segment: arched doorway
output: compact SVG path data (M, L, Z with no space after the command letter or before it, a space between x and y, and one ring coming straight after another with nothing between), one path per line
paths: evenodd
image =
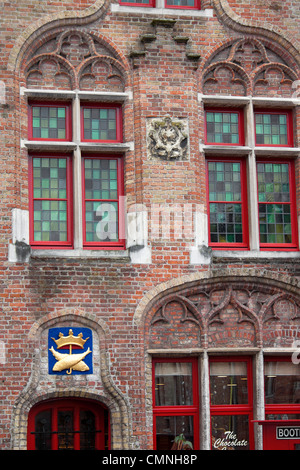
M94 401L79 399L66 398L66 399L47 400L37 404L30 410L28 418L28 423L27 446L28 450L106 450L110 448L109 415L107 408L101 404Z

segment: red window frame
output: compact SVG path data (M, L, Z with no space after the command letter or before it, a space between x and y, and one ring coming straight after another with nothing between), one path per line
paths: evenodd
M221 250L225 249L244 250L249 250L249 233L248 210L247 183L247 175L246 160L242 158L206 158L206 172L207 176L206 180L207 190L207 204L208 222L209 244L213 249L217 249ZM211 162L223 162L240 163L241 173L241 201L239 202L242 206L242 226L243 242L239 243L226 243L212 242L210 235L211 234L210 227L211 224L210 219L210 203L226 203L230 204L230 201L210 201L209 196L209 178L208 163ZM238 201L233 201L236 203Z
M194 0L194 6L190 6L184 5L186 6L178 5L167 5L167 0L165 0L165 8L168 9L176 9L193 10L200 10L200 4L201 6L200 0Z
M205 108L205 120L204 124L205 128L205 145L231 146L244 146L245 144L244 118L244 113L242 109L238 108L228 108L220 107L222 108L207 107L209 108ZM239 142L237 143L228 143L208 142L207 139L207 112L233 113L239 114L238 115L238 128Z
M102 103L93 104L87 103L81 103L81 142L91 142L98 143L96 142L107 143L119 143L123 142L123 132L122 111L122 107L120 104ZM112 140L90 139L84 139L84 109L116 109L116 139Z
M156 6L156 1L154 0L149 0L149 4L147 4L140 2L134 3L136 2L125 1L119 0L119 4L121 5L135 7L155 8ZM164 7L170 9L200 10L201 6L201 4L200 0L194 0L195 2L194 6L171 5L167 5L167 0L165 0L165 2Z
M96 155L93 154L89 155L83 155L81 159L82 167L81 166L82 180L82 212L83 216L82 220L83 240L83 247L86 249L107 249L105 250L118 249L120 250L125 248L125 241L124 234L125 220L124 205L122 204L124 195L124 186L123 175L124 171L123 166L123 158L119 155ZM110 200L99 199L99 202L107 203L112 202L118 202L118 229L119 241L100 241L98 242L86 240L86 201L95 199L85 199L85 167L84 165L85 159L92 159L117 160L117 183L118 199Z
M28 139L36 141L51 141L64 142L72 140L72 118L71 103L68 103L59 101L55 102L51 101L52 102L42 101L30 101L28 104ZM66 111L65 119L66 127L66 135L65 139L43 138L39 138L33 137L33 120L32 109L34 106L43 107L50 107L55 108L60 107L64 107Z
M293 140L293 117L292 110L285 110L287 109L280 110L264 109L255 108L254 113L254 125L255 141L255 145L261 147L293 147L294 145ZM277 115L286 115L287 117L287 144L283 145L277 144L258 144L257 142L256 127L256 114Z
M42 153L44 154L31 153L29 156L29 214L30 225L29 230L30 245L36 249L51 248L72 248L73 244L73 187L72 164L72 159L71 155L65 154L50 154ZM65 200L67 201L67 241L34 241L34 200L55 200L58 198L35 198L33 192L33 157L41 158L64 158L67 162L67 168L66 172L67 176L67 196Z
M122 6L140 7L151 8L155 7L155 0L149 0L149 4L147 4L139 2L135 3L136 2L125 1L119 0L119 4Z
M193 416L194 442L194 450L199 450L199 394L198 361L197 357L184 358L153 358L152 367L152 388L153 410L153 449L156 450L156 418L160 416ZM193 405L163 406L156 406L155 399L155 363L173 363L175 362L180 363L192 363L192 376L193 398Z
M80 439L79 428L80 410L85 410L92 411L95 416L95 424L96 430L104 429L104 412L109 410L104 405L83 399L56 399L52 400L47 400L37 404L30 410L28 418L27 439L27 450L35 450L36 446L35 441L35 419L38 414L44 411L51 410L51 429L52 433L51 438L51 450L57 450L58 446L58 434L57 421L58 411L65 411L72 410L74 413L74 450L80 450ZM108 431L108 436L105 436L104 431L95 433L95 438L96 450L107 450L110 449L110 427L109 412L107 425ZM107 449L105 442L107 438Z
M213 362L247 362L247 372L248 404L235 404L231 405L226 404L222 405L214 405L210 404L210 408L211 416L238 415L248 415L249 437L249 450L253 450L255 446L254 439L254 430L252 422L253 420L253 381L252 358L249 356L222 356L218 357L214 356L209 358L209 365ZM212 447L212 441L211 443L211 449ZM212 432L211 437L212 439Z
M291 221L292 235L292 239L291 243L260 243L260 247L262 251L282 250L283 251L298 251L298 232L297 215L296 192L295 165L294 160L280 159L271 159L257 158L256 163L289 164L289 176L290 198L290 203L284 203L278 202L278 204L283 204L290 205ZM276 202L260 202L258 192L258 181L257 184L257 189L258 211L259 213L259 204L276 204Z
M296 414L300 415L300 403L296 404L289 403L285 404L286 403L276 404L266 404L265 402L265 414L266 416L270 414ZM291 356L265 356L264 359L264 363L269 362L287 362L291 363ZM265 397L265 392L264 395Z

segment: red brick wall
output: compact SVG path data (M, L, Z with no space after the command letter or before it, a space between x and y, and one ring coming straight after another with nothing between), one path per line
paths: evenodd
M152 16L112 13L108 10L89 24L88 17L75 19L58 17L63 12L84 12L96 2L75 0L63 2L5 2L0 21L3 40L0 46L0 78L6 85L5 103L0 104L1 173L0 230L0 289L1 297L0 340L5 343L6 362L0 365L0 399L2 406L0 425L0 448L7 449L16 444L19 435L26 436L26 431L16 424L22 411L22 426L26 426L26 414L32 403L51 394L80 393L90 393L112 404L119 392L129 404L131 419L125 423L132 431L130 446L152 448L151 428L146 413L146 392L145 352L149 349L174 349L218 347L271 347L278 344L288 348L299 335L299 259L269 260L213 260L211 266L190 265L189 250L192 238L174 237L174 226L169 239L154 238L157 222L151 215L152 204L189 205L206 205L205 157L199 150L199 143L204 140L203 107L198 101L197 93L255 95L256 83L249 56L243 67L234 63L232 48L241 38L257 39L277 68L273 82L266 80L257 85L256 95L277 97L280 81L285 78L280 95L289 97L293 94L292 84L299 76L299 64L295 53L299 40L297 22L299 18L298 2L285 2L284 12L278 2L229 1L229 7L243 19L239 22L225 16L218 20L220 2L202 1L203 8L215 8L214 18L208 19L179 16L174 24L151 24ZM28 181L27 150L20 149L20 139L27 139L27 100L19 95L19 86L26 86L26 68L38 54L52 51L60 34L73 27L99 39L99 45L121 65L118 71L123 78L104 82L101 66L95 83L86 81L83 88L119 91L125 88L133 92L133 101L125 105L124 131L125 141L134 141L134 149L125 155L125 187L128 203L142 203L148 209L152 263L148 265L132 265L129 259L39 259L34 257L26 264L8 262L8 246L12 241L11 213L13 208L28 209ZM42 336L48 327L83 323L96 329L97 320L102 326L100 348L107 361L105 365L106 375L94 381L87 379L78 386L70 377L66 381L39 379L39 369L45 358L46 340ZM184 161L151 160L147 158L146 123L148 118L167 116L189 119L189 159ZM28 79L27 86L66 89L73 89L75 83L61 75L53 85L53 65L49 60L43 64L43 79L37 74ZM273 309L262 311L261 305L280 294ZM228 291L231 281L241 272L241 279L230 297ZM134 318L140 302L146 307L139 323ZM297 110L295 121L295 146L299 141L299 114ZM80 61L77 47L72 78L76 75ZM298 211L300 206L299 169L297 165ZM186 277L200 278L186 286ZM153 35L151 42L144 42L144 35ZM277 34L271 28L280 27L282 34ZM291 34L295 40L287 51ZM36 21L40 21L38 30L33 26ZM200 274L207 279L203 285ZM232 85L231 78L238 80Z

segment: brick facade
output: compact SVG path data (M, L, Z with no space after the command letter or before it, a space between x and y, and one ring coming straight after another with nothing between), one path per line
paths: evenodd
M300 291L299 236L296 249L260 250L255 213L249 216L249 250L212 250L208 245L207 214L206 158L247 158L247 171L251 174L254 158L291 159L295 162L297 220L300 216L299 115L300 40L297 25L300 12L298 2L257 1L202 0L200 11L162 9L159 13L149 8L122 7L115 1L93 1L35 2L20 1L5 2L1 21L0 97L1 187L1 239L0 252L1 304L0 337L3 353L0 365L0 449L26 449L28 414L34 405L48 399L74 397L95 400L109 408L112 449L153 449L152 387L152 357L198 357L201 364L209 354L249 354L257 365L263 353L291 355L296 341L300 339ZM76 172L78 155L121 155L124 162L124 193L128 215L126 219L126 245L124 250L82 249L82 234L76 225L81 220L78 175L74 177L74 231L72 249L34 249L29 246L28 154L72 155ZM48 331L50 327L89 327L93 333L93 375L56 375L48 374ZM115 145L82 144L75 116L80 102L101 102L103 98L123 104L123 143ZM28 101L61 100L73 103L73 139L63 147L57 142L36 143L28 141ZM225 107L239 106L245 110L245 147L228 150L205 145L205 111L206 106ZM286 149L257 149L251 135L253 108L293 109L293 147ZM169 148L159 136L159 129L181 135ZM263 407L260 390L256 386L254 419L262 419ZM209 448L209 435L200 417L200 448ZM257 209L256 188L248 187L248 207ZM261 437L257 431L255 446L261 448ZM205 383L202 389L202 400L207 402Z

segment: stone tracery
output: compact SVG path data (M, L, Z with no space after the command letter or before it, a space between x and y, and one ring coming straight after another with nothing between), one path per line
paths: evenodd
M291 294L277 289L267 288L262 289L255 285L248 289L238 284L226 283L219 288L209 286L202 288L194 289L192 293L186 292L180 292L163 300L156 308L149 327L149 347L154 348L174 348L177 342L176 338L183 336L185 340L181 347L197 348L218 347L233 347L239 345L243 347L272 347L275 343L289 348L299 335L297 332L300 319L300 301ZM294 331L294 335L285 335L285 331ZM173 336L166 333L170 330L174 332Z
M87 90L94 90L99 87L100 82L102 90L124 91L126 74L124 65L115 52L106 44L86 33L81 31L67 30L46 42L37 50L35 54L26 64L26 81L27 87L33 88L37 87L50 89L54 88L63 89L72 89L81 88ZM47 64L47 78L44 72L44 64ZM53 73L49 75L49 64Z
M252 95L257 96L278 94L278 88L283 96L292 96L293 83L297 78L296 73L283 58L268 47L260 40L251 38L245 38L234 42L227 46L220 48L216 54L212 57L204 72L203 85L203 93L210 94L226 93L230 95Z

